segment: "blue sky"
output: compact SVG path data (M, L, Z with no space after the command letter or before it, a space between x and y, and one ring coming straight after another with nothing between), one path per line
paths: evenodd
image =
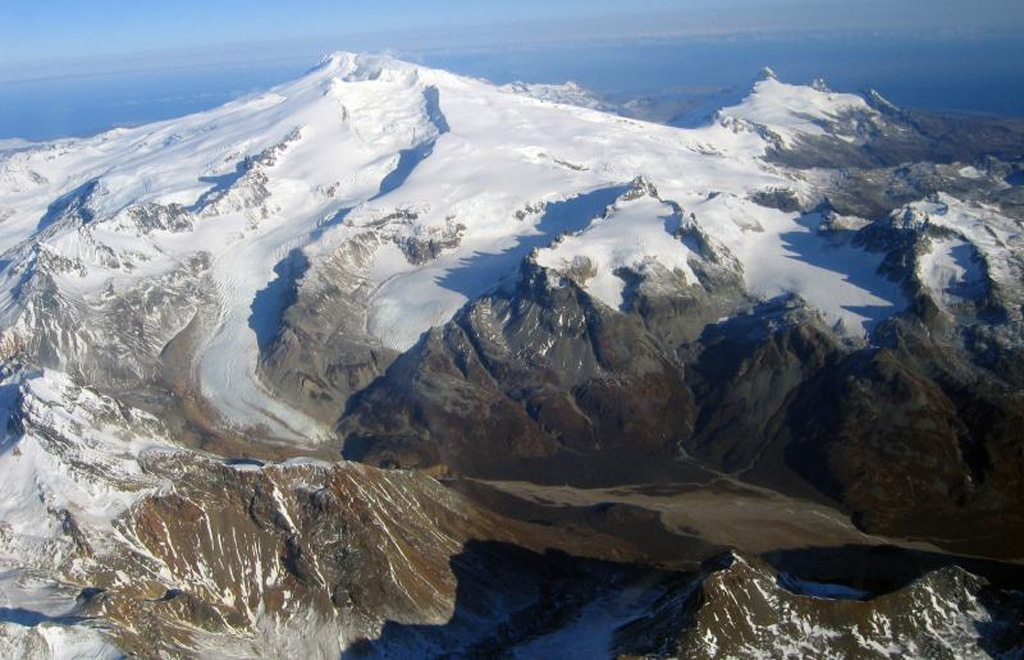
M123 55L168 52L186 56L231 51L251 56L261 46L304 53L311 47L402 51L407 49L477 47L499 44L513 45L531 39L548 41L622 37L657 34L714 35L825 30L900 31L969 35L990 29L1011 33L1024 29L1024 0L628 0L271 0L1 0L0 5L0 73L44 62L56 63L50 69L103 60L122 66L137 64Z
M598 16L624 12L622 0L473 0L210 0L4 0L0 5L0 30L2 35L0 57L5 60L32 60L52 57L124 52L162 48L186 48L336 34L340 35L492 24L520 20L558 21L565 18ZM630 0L629 12L670 12L678 8L680 0Z

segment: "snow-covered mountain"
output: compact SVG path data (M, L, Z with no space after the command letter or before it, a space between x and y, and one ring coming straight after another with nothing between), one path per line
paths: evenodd
M600 558L650 562L656 552L618 522L587 518L590 531L560 536L537 523L545 501L482 494L487 482L512 480L577 488L578 506L599 503L597 488L642 483L764 489L801 502L818 501L877 541L1002 558L1022 556L1024 463L1015 430L1022 419L1024 274L1020 165L1024 133L1010 125L930 117L897 108L881 98L782 83L771 73L682 128L629 120L578 86L496 85L383 57L335 54L295 81L196 115L84 139L0 144L0 399L10 419L0 449L0 597L2 640L12 651L61 654L62 643L97 653L186 650L250 655L296 647L341 649L357 637L382 635L386 621L443 623L458 599L448 559L475 538L578 552L595 538L614 539ZM699 617L678 648L745 648ZM682 567L723 546L717 541L666 559ZM388 471L337 461L339 450L348 459L427 472ZM427 474L477 482L449 491ZM667 504L651 494L637 509L660 512ZM813 525L796 538L812 546L824 532ZM992 543L978 543L995 520L1005 528ZM956 635L990 614L971 612ZM646 590L652 613L667 595ZM708 537L658 528L703 545Z
M895 287L875 273L878 257L811 240L810 251L832 250L861 265L857 276L822 268L786 246L786 235L814 234L794 214L759 206L750 196L784 187L802 201L821 196L807 175L795 176L764 161L765 152L857 112L876 118L862 99L765 80L739 105L720 112L717 122L689 133L535 99L518 91L382 58L335 55L294 83L183 120L4 152L2 193L3 321L28 351L49 366L127 390L154 377L163 352L190 323L196 323L188 375L196 389L231 426L264 426L271 436L293 441L325 438L324 426L301 411L284 407L259 379L260 345L272 343L286 299L297 283L313 282L327 256L356 242L366 252L360 264L344 264L361 284L366 344L401 351L409 348L426 329L447 322L465 302L496 286L534 249L546 249L561 233L582 231L638 176L652 181L685 218L739 259L748 289L765 298L791 291L806 298L832 322L842 321L852 336L862 336L876 318L850 310L869 306L898 312L906 303ZM688 249L664 231L636 235L630 254L606 255L602 282L617 268L638 265L648 258L685 271ZM111 328L112 305L134 309L119 311ZM675 255L657 242L675 243ZM554 204L558 218L545 213Z

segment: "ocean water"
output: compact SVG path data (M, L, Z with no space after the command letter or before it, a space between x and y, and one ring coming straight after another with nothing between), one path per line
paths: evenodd
M619 98L644 95L701 95L752 81L762 67L771 66L784 81L802 83L823 76L836 91L859 91L872 86L896 104L926 110L1024 117L1024 38L942 40L879 38L840 39L815 37L780 39L735 38L628 41L613 43L573 43L468 52L407 52L401 57L502 83L518 80L557 83L574 80L596 91ZM130 60L124 63L125 72L41 78L0 83L0 138L44 139L89 135L118 126L138 125L215 107L232 99L293 78L317 61L318 55L312 52L275 58L262 52L258 62L134 71Z
M122 72L49 78L0 83L0 138L17 138L41 140L70 136L87 136L120 126L134 126L184 115L216 107L237 97L263 89L301 74L303 69L292 64L262 64L258 67L232 66L139 72Z

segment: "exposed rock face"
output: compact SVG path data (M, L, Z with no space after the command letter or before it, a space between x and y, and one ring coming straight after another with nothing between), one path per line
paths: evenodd
M304 461L264 466L251 462L229 463L171 445L159 420L49 373L23 383L19 395L4 401L17 407L21 428L4 439L3 466L8 477L3 487L4 524L0 529L0 552L5 563L17 558L19 574L37 574L39 597L25 607L21 625L40 626L39 635L0 629L0 643L19 652L44 656L50 628L81 645L104 643L143 657L214 653L244 657L291 652L336 654L355 638L375 634L386 621L445 622L452 609L456 584L447 562L470 538L516 539L519 524L487 514L424 474L378 470L357 464ZM48 601L52 615L30 609Z
M1022 523L1018 513L1005 505L1021 499L1020 476L1023 465L1015 430L1024 413L1019 391L1000 384L977 386L976 368L962 362L918 327L894 329L895 346L849 356L799 390L791 407L789 436L796 442L785 452L818 487L842 499L857 514L863 527L910 536L940 535L948 547L967 549L971 539L981 539L995 523L1009 530L1018 530ZM989 555L1016 556L1019 552L1019 530L978 544Z
M752 201L762 206L773 208L786 212L793 212L800 211L803 206L794 190L782 188L770 188L756 191L751 196Z
M117 290L110 288L85 301L72 300L62 292L55 280L75 271L70 261L52 258L44 248L24 270L17 298L21 314L13 330L24 358L39 366L64 370L87 382L113 390L131 389L144 383L155 391L160 389L164 370L161 354L172 339L202 313L208 301L203 278L209 266L207 255L200 253L173 271L138 286Z
M890 657L893 653L905 657L1010 657L1020 651L1023 640L1018 626L1013 625L1024 604L1018 597L991 589L984 580L956 568L941 569L923 576L899 590L876 597L844 587L802 581L783 574L777 574L762 563L727 554L712 561L694 584L667 595L655 605L653 616L619 632L618 641L632 647L630 635L663 643L656 653L637 648L642 655L684 657L746 657L766 653L779 656L862 657Z
M266 349L261 356L261 369L267 381L274 384L278 392L299 407L328 422L332 421L351 395L363 389L382 373L397 355L366 332L367 316L366 299L373 286L368 276L374 249L379 245L380 237L367 231L347 241L332 253L307 268L284 268L281 277L294 287L293 299L286 302L275 335L267 338Z
M453 248L458 246L466 229L465 225L460 224L448 219L443 227L428 232L423 236L416 235L408 236L397 236L393 239L410 264L419 265L427 263L437 258L444 250Z
M147 233L155 231L186 232L194 229L194 223L188 208L180 204L173 204L163 205L155 203L149 203L143 205L131 207L125 211L126 221L133 225L133 229L142 233Z
M183 649L250 649L244 654L263 655L271 649L337 652L356 636L371 634L386 620L446 621L456 586L446 562L470 536L489 534L489 521L431 479L414 474L386 473L354 465L296 465L249 470L178 457L146 468L175 482L174 491L151 496L139 502L115 525L130 542L119 554L101 560L123 576L111 583L95 579L93 587L103 590L90 597L81 611L120 624L119 646L153 655ZM136 627L145 620L149 629Z
M1020 392L962 349L958 335L943 337L930 331L927 313L911 314L878 329L879 346L850 347L799 300L778 301L706 328L695 337L684 327L698 315L713 315L707 296L680 307L687 298L648 294L641 285L630 313L614 312L591 298L569 279L560 283L549 272L528 265L518 286L472 303L445 329L432 332L356 399L340 423L347 457L385 466L443 469L478 477L587 485L679 480L695 466L735 475L796 495L823 494L843 504L865 530L901 536L926 537L960 551L1012 557L1020 553L1024 523L1013 503L1021 501L1024 470L1016 428L1022 418ZM1006 531L998 543L977 541L997 522Z
M695 410L679 369L662 354L657 341L636 319L605 308L574 286L555 287L548 272L526 265L521 283L512 292L500 292L472 304L444 329L430 332L412 352L399 358L386 377L358 397L340 427L346 436L345 456L384 465L426 468L441 464L461 472L483 476L523 476L583 479L586 473L601 481L600 461L629 454L661 462L675 456L679 442L692 430Z

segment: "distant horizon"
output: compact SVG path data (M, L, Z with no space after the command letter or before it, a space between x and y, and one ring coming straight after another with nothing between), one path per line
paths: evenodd
M787 82L804 84L822 76L838 91L859 92L872 87L901 106L924 110L1015 117L1024 117L1024 68L1013 55L1024 51L1024 38L982 39L928 37L915 40L897 36L862 36L843 39L775 35L743 38L592 39L566 43L507 46L488 48L443 48L391 53L394 57L504 84L515 81L556 84L574 81L599 94L620 101L637 97L654 97L661 100L706 95L751 81L763 66L773 66ZM300 76L329 51L360 51L343 42L338 48L308 48L309 52L276 52L257 59L229 49L220 63L198 57L187 61L136 60L116 71L94 70L0 82L0 139L20 138L35 141L92 135L117 127L131 127L205 110Z
M916 43L966 44L1008 40L1024 40L1024 34L1013 30L994 30L984 33L909 33L905 31L886 32L862 30L822 30L818 31L764 31L747 33L677 34L589 37L570 40L539 40L457 46L453 45L431 45L411 46L404 50L388 46L374 46L372 35L355 35L333 38L236 43L200 50L155 49L89 58L57 58L23 62L7 67L0 61L0 85L4 84L139 73L208 69L259 64L291 64L308 68L329 54L339 52L390 56L414 63L423 63L425 58L440 56L529 52L541 49L562 50L633 44L654 45L688 42L694 44L726 44L739 42L773 43L848 41L880 42L901 39Z
M286 8L270 0L223 0L213 4L190 0L180 0L171 6L126 0L109 0L100 8L71 0L55 0L39 5L17 0L0 7L0 83L99 72L137 72L174 67L236 63L256 58L276 61L309 59L311 54L342 50L410 55L514 49L646 39L692 39L697 40L902 38L946 41L1011 38L1024 33L1024 6L1014 0L977 0L970 4L949 0L634 0L627 12L615 0L523 0L482 4L463 0L435 0L430 3L393 0L383 8L358 0L335 4L316 0L295 0Z
M573 80L602 95L672 97L737 86L770 64L788 81L802 83L822 76L843 92L875 87L901 105L935 111L1024 116L1024 27L1024 6L1017 0L894 0L634 0L627 11L615 0L524 0L477 3L466 0L390 0L385 7L365 1L294 0L286 7L272 0L178 0L172 3L107 0L102 6L65 0L36 3L14 0L0 7L0 138L48 139L90 135L119 126L134 126L204 110L296 77L331 51L388 53L405 60L496 82L562 83Z

